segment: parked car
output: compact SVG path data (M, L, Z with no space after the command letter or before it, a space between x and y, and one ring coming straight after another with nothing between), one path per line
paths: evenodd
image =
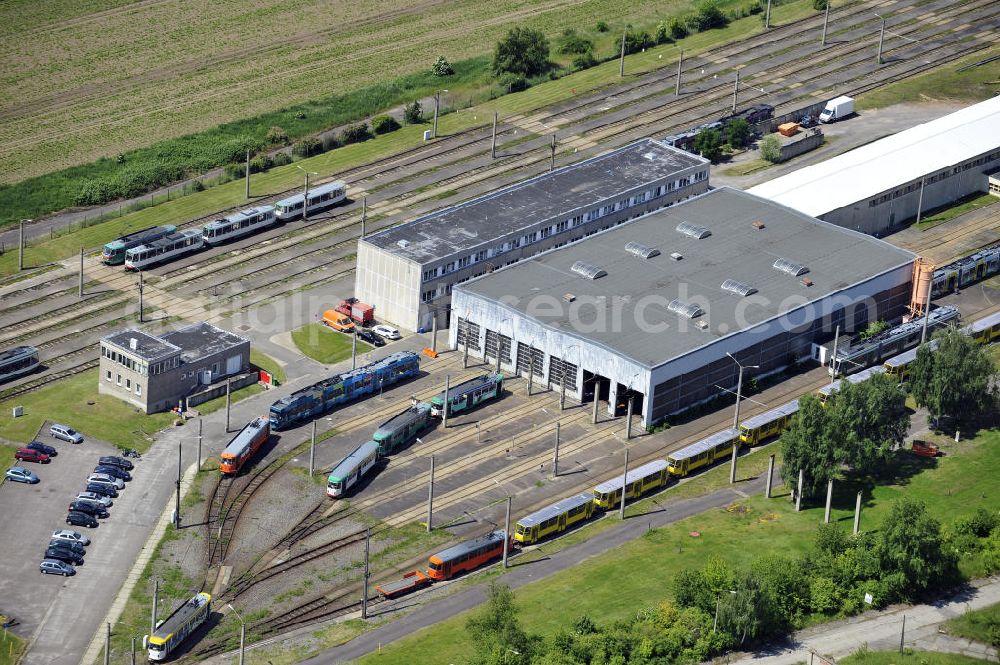
M46 558L39 565L40 573L62 575L67 577L75 574L75 570L72 566L65 562L57 559L50 559Z
M67 508L71 511L76 511L92 515L101 518L105 518L109 516L108 510L99 504L92 502L80 500L76 500L71 502Z
M117 498L118 494L117 490L112 484L89 482L86 487L86 491L112 498Z
M79 500L85 500L99 503L106 508L109 508L113 506L113 501L110 497L96 493L96 492L85 491L78 493L77 498Z
M68 426L60 424L53 424L50 428L50 435L57 439L69 442L69 443L78 444L83 442L83 436Z
M368 330L358 330L357 334L358 338L374 346L379 347L385 346L386 342L379 336Z
M73 542L77 542L87 547L90 543L89 538L78 532L67 529L54 530L51 536L53 540L65 540Z
M87 480L88 483L103 483L112 485L118 490L124 489L125 484L123 480L109 476L108 474L100 473L91 473Z
M75 565L81 565L85 562L83 556L65 548L53 548L51 547L46 549L45 555L45 559L49 559L60 560Z
M133 470L134 466L132 462L121 457L115 456L101 456L99 459L99 464L103 466L115 466L123 469L129 471Z
M382 324L372 327L372 332L384 338L392 340L400 339L401 336L398 330L389 326Z
M66 523L68 524L78 526L85 526L91 528L96 528L99 523L94 517L88 514L76 511L72 511L67 514Z
M47 547L48 548L64 548L83 556L87 553L84 547L81 543L72 541L57 539L51 539Z
M39 482L39 478L35 473L20 466L14 466L6 471L5 476L7 479L18 482L33 484Z
M33 441L24 448L33 449L50 457L58 456L58 451L55 447L37 441Z
M43 464L50 462L48 455L45 454L33 449L27 448L20 448L15 453L15 459L19 460L39 463Z
M81 499L78 497L72 501L72 504L87 504L105 513L104 515L98 514L97 517L106 517L109 512L108 507L102 501L86 498Z
M105 465L100 465L95 468L94 473L101 473L110 476L110 477L119 479L127 483L132 479L131 475L128 471L115 466Z

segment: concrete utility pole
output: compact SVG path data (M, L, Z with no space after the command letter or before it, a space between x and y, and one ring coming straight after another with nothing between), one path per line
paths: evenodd
M250 200L250 150L246 150L245 177L245 195L246 199Z
M492 129L491 152L491 159L496 159L496 141L498 118L498 112L494 112L494 116Z
M531 396L532 392L532 388L534 371L534 356L533 349L529 350L530 355L529 360L529 372L527 386L527 395Z
M463 369L468 368L469 337L469 332L467 328L465 336L465 341L463 347Z
M826 501L824 519L824 524L829 524L830 518L832 500L833 484L833 479L829 479L828 483Z
M878 46L877 59L877 65L883 64L882 57L882 53L884 38L885 28L886 24L886 20L883 18L881 22L881 27Z
M308 221L308 202L309 180L310 172L306 171L305 174L305 180L303 194L304 198L303 205L303 221Z
M551 135L550 152L550 171L553 171L555 166L556 142L556 138L555 134Z
M826 44L827 32L829 16L830 10L831 0L827 0L826 3L824 20L822 34L822 41L821 43L824 47Z
M111 628L111 624L108 622L106 625L105 643L104 654L104 665L109 665L110 661L110 648Z
M154 635L157 625L158 595L158 588L159 586L158 579L154 579L153 602L151 612L151 622L150 635Z
M245 624L241 617L240 636L240 641L239 652L238 665L244 665L245 647Z
M448 426L448 415L450 380L450 374L446 375L445 383L444 400L442 408L442 425L445 430ZM433 469L433 462L432 467Z
M769 499L772 493L773 476L775 461L775 456L773 453L769 458L768 468L766 482L765 497Z
M432 351L436 352L437 330L436 316L436 312L433 312L432 321L431 331L432 337L432 343L431 345Z
M836 357L838 349L839 337L839 330L840 326L838 325L835 330L835 337L832 356L831 354L831 389L836 378L837 370Z
M902 617L902 622L900 640L899 653L902 654L904 650L905 626L906 619L905 614Z
M565 360L560 366L561 367L560 374L560 411L563 411L565 408Z
M367 609L368 601L368 589L370 573L369 558L370 560L370 542L371 528L366 528L365 549L365 559L363 579L362 614L362 619L366 620L368 617Z
M594 386L593 412L592 415L592 424L596 425L598 421L599 401L599 382L595 381Z
M437 138L438 120L439 113L440 91L436 91L435 94L435 106L433 119L432 138Z
M765 29L769 29L770 27L771 0L768 0L766 8L765 21Z
M624 68L625 50L627 31L627 27L623 31L623 35L621 44L620 61L620 78L624 78Z
M739 75L740 69L735 70L736 73L734 86L732 106L732 111L735 112L737 107L738 99Z
M756 369L760 366L752 365L743 366L731 353L726 353L739 367L738 379L734 417L732 429L737 432L737 436L733 443L731 461L730 480L730 484L736 483L736 471L739 442L738 432L741 401L742 379L744 369Z
M356 329L352 337L352 370L356 369L357 343L357 332Z
M683 59L683 49L680 49L680 54L677 67L676 79L675 90L675 96L679 96L680 92L681 78Z
M132 637L131 640L130 663L130 665L135 665L135 637Z
M624 521L626 502L626 493L628 482L627 477L629 462L629 451L626 447L625 454L624 472L623 479L622 494L620 504L620 519Z
M203 434L203 420L199 416L198 423L198 436L197 434L198 447L197 460L198 468L200 471L202 464L202 456Z
M138 277L138 284L139 306L139 322L142 323L144 322L144 316L143 312L144 308L143 301L143 291L144 287L143 282L143 275L140 269Z
M18 268L21 272L24 268L24 262L23 258L24 252L24 220L19 221L18 259Z
M553 476L558 477L559 473L558 469L560 438L560 424L558 421L555 425L555 447L553 463Z
M367 197L364 195L362 204L361 225L361 238L364 238L366 234L366 217Z
M228 433L230 430L231 402L231 379L227 377L226 388L226 432Z
M512 497L508 495L506 505L505 527L504 536L503 559L503 568L508 569L508 545L510 537L510 520Z
M922 202L924 190L925 182L924 178L921 178L920 188L918 198L918 208L916 218L916 223L918 226L921 220L922 212Z
M317 427L317 421L313 419L311 430L310 450L309 467L309 476L311 477L314 472L315 450Z
M929 317L929 311L931 296L932 286L929 281L927 284L927 292L925 302L924 317L921 335L921 340L920 345L922 346L926 341L928 329Z
M430 533L432 529L432 513L434 484L434 473L435 467L433 454L430 457L430 474L428 495L427 516L427 532Z
M853 529L853 534L856 535L860 532L860 519L862 499L862 492L858 491L856 499L856 505Z
M626 441L631 439L632 420L633 410L633 404L634 398L630 395L627 405L627 411L626 434Z
M500 373L501 367L501 360L503 341L503 337L499 330L497 332L497 342L496 365L496 373Z
M181 496L182 459L182 447L181 442L178 442L178 460L176 486L175 503L175 529L179 529L181 521L181 504L180 500Z
M798 484L796 494L796 504L795 511L799 513L801 506L802 489L804 481L804 470L800 468L798 476Z

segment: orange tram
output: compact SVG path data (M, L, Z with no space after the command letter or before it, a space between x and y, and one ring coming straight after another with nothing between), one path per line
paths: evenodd
M449 548L429 557L427 570L407 573L402 579L376 586L376 592L384 598L394 598L437 581L443 581L501 558L506 547L509 554L514 548L512 542L504 530L498 530Z
M234 436L220 456L220 470L222 474L231 475L238 473L242 467L270 437L270 423L267 417L257 417L246 425L241 431Z

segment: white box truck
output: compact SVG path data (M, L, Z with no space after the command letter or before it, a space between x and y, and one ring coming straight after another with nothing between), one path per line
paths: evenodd
M854 112L854 102L853 98L846 96L840 96L828 102L819 116L819 121L823 123L831 123L842 119L850 115Z

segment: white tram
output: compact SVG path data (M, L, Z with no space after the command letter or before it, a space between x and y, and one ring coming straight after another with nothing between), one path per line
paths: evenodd
M269 205L251 208L229 215L221 219L215 220L203 226L202 235L204 243L211 246L218 245L231 240L255 233L274 225L278 222L274 206Z
M306 209L307 215L323 210L346 200L346 194L347 184L341 181L336 181L308 190L308 205ZM303 204L305 197L301 193L278 201L275 205L275 213L278 220L285 221L295 219L303 215Z
M126 254L125 266L126 270L138 270L200 250L204 244L201 229L189 229L172 234L147 244L129 250Z

